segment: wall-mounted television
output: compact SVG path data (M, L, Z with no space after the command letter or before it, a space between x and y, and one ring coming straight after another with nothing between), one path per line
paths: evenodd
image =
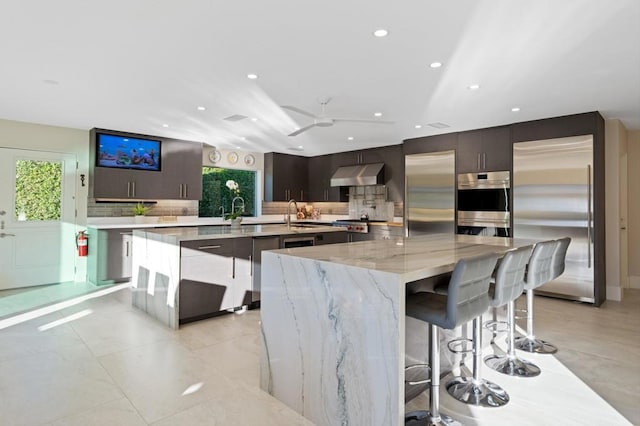
M98 133L96 143L96 166L101 167L132 169L138 170L161 171L161 141L157 140L145 139Z

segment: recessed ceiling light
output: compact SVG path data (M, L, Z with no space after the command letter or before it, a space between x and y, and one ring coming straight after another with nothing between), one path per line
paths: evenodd
M241 147L240 146L236 146L236 149L241 149Z
M374 31L373 34L376 37L384 37L388 35L388 31L384 29L378 29Z
M414 126L417 130L418 129L422 128L422 125L418 124Z
M430 67L433 68L438 68L442 66L442 63L440 62L434 62L430 64Z
M299 149L303 150L301 149L303 149L303 145L299 145L298 148Z
M162 124L162 127L167 128L170 126L167 124Z
M207 108L203 106L199 106L196 108L200 111L205 111L206 109Z
M354 137L350 136L346 139L348 139L350 141L354 140Z
M252 119L251 117L251 121L255 122L258 121L258 118L253 117Z
M519 107L515 107L511 109L512 112L516 112L520 111L520 108Z
M375 111L374 116L379 117L383 116L382 115L382 113L380 112L376 112Z
M481 87L480 86L479 84L471 84L473 85L469 85L468 88L470 90L477 90Z
M257 79L258 77L258 75L256 74L249 74L248 73L247 78L252 79Z

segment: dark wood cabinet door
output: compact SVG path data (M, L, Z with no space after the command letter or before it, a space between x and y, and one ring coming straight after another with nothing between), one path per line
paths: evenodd
M507 125L502 127L489 128L483 131L482 143L484 156L483 161L484 171L510 171L512 167L512 154L511 131Z
M94 171L93 194L94 198L143 200L148 199L152 200L161 198L162 188L162 176L160 172L115 169L96 167Z
M200 143L171 140L164 142L162 149L162 178L163 182L162 189L162 199L179 199L200 200L202 193L202 144Z
M457 173L470 173L482 171L483 149L483 130L472 130L474 131L460 132L458 135L458 144L456 152L456 159Z
M330 156L323 155L325 156L309 157L308 177L309 201L315 201L319 202L324 201L328 201L328 195L327 190L330 186L330 171L328 169L331 162Z
M450 133L446 134L430 136L408 139L404 141L402 148L404 155L416 154L432 152L438 152L452 150L456 150L458 143L458 137L459 133Z
M304 157L287 154L275 153L267 153L264 158L265 164L265 173L264 186L265 201L287 201L290 199L294 199L298 201L308 201L308 159Z
M481 172L510 170L512 161L512 149L510 128L507 126L498 127L462 132L458 134L458 148L456 152L456 157L457 173L476 173Z

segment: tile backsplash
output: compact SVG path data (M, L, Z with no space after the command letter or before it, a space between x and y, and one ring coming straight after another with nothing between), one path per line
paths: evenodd
M349 188L349 217L356 218L366 215L373 220L392 220L394 216L394 203L386 200L387 198L386 187L382 185L372 185L368 186L354 186Z
M299 201L297 203L298 207L302 207L308 204L312 204L316 208L320 209L320 214L341 215L348 215L349 211L349 205L345 202L311 202ZM279 214L284 215L286 211L288 203L286 202L262 202L262 215L274 215Z
M152 207L146 216L198 216L198 200L160 200L155 203L145 203L146 206ZM134 216L132 209L138 202L96 202L95 199L89 199L87 209L87 217L117 217Z

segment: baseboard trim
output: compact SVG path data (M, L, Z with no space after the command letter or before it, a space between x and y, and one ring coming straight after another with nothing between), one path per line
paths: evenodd
M629 276L629 287L633 289L640 289L640 276Z
M606 298L607 300L618 301L622 301L622 291L621 287L617 286L607 286L606 289Z

